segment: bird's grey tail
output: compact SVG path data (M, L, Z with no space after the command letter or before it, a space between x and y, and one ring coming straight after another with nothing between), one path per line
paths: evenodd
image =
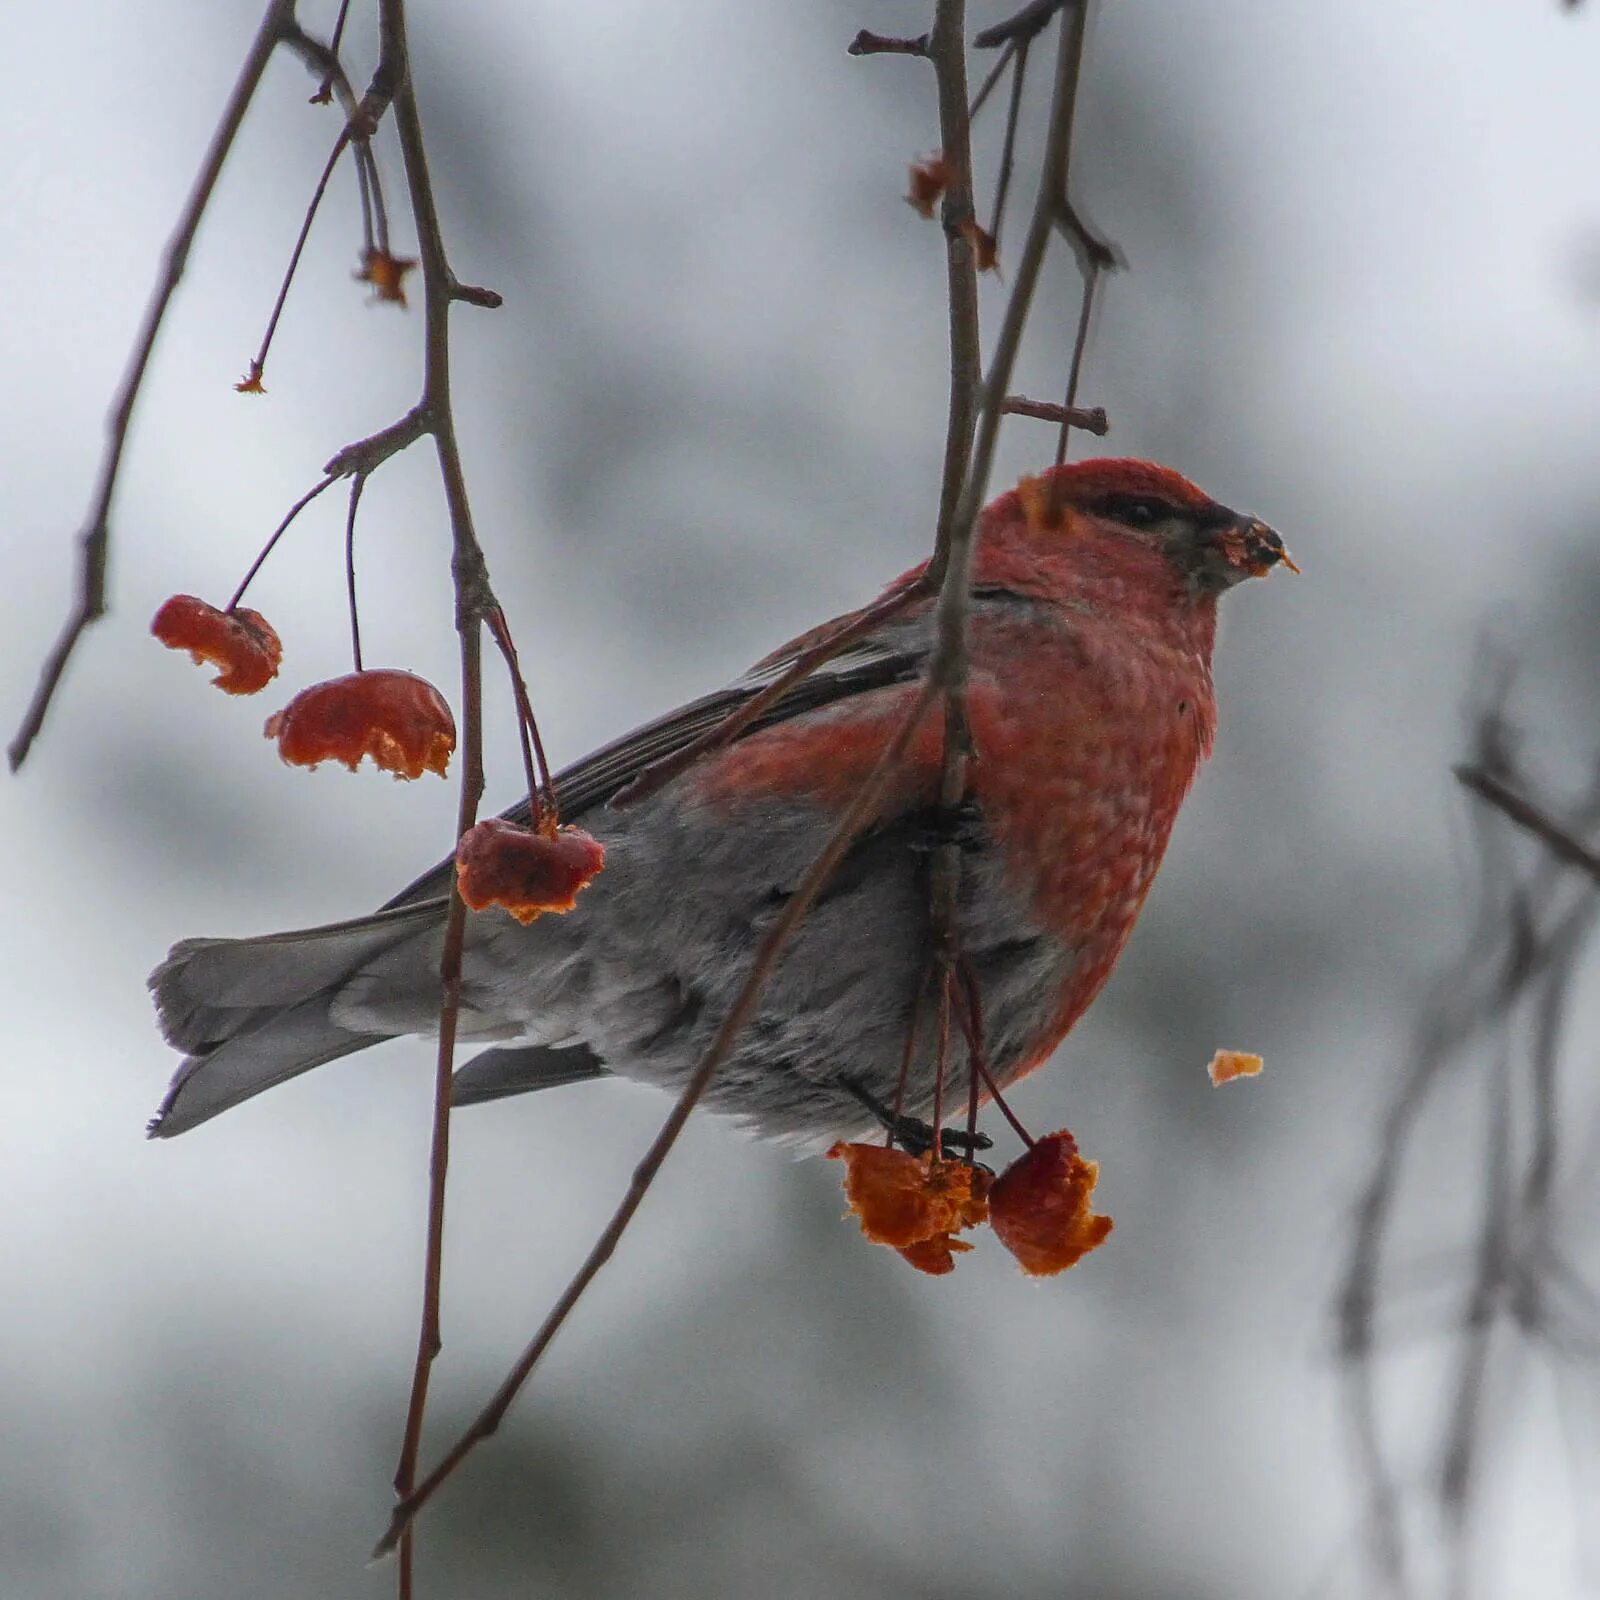
M165 1037L186 1055L147 1131L152 1138L180 1134L266 1089L321 1064L375 1044L390 1034L351 1031L334 1023L330 1013L331 1002L351 974L387 950L440 924L441 905L429 903L401 907L355 921L249 939L194 939L178 943L149 979Z

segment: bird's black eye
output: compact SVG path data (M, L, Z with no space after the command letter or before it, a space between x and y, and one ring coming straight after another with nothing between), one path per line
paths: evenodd
M1097 508L1103 515L1132 527L1148 528L1173 519L1180 515L1176 507L1157 497L1145 495L1115 494L1106 497Z

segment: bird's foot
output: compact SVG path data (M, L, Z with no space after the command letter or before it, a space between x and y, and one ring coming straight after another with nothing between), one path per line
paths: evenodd
M981 850L986 842L985 819L981 804L975 799L969 797L953 805L934 804L918 813L915 819L915 831L910 847L915 852L929 854L946 844L956 844L964 853Z
M923 1120L892 1111L855 1080L840 1078L846 1089L867 1108L891 1136L892 1142L910 1154L919 1157L935 1148L936 1130ZM982 1131L948 1127L938 1132L937 1143L942 1151L955 1153L970 1160L976 1152L991 1149L992 1139Z

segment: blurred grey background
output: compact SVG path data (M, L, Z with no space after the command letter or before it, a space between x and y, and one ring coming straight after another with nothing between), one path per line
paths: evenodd
M421 1593L457 1596L1045 1596L1243 1600L1363 1593L1361 1494L1349 1472L1327 1306L1425 985L1453 958L1466 912L1464 803L1447 776L1484 624L1528 654L1516 706L1558 784L1597 744L1600 16L1547 1L1225 0L1212 6L1102 5L1086 68L1077 193L1133 264L1107 287L1083 396L1110 409L1114 452L1161 458L1280 527L1305 570L1232 599L1217 660L1224 729L1138 933L1102 1002L1015 1103L1035 1127L1070 1125L1101 1164L1114 1241L1069 1278L1030 1286L991 1242L947 1280L922 1279L841 1222L838 1173L698 1124L534 1389L421 1525ZM225 597L262 537L336 447L396 416L415 396L420 318L362 304L350 168L334 181L258 400L234 395L336 124L290 59L275 63L207 224L151 374L116 511L112 617L90 636L28 770L0 790L12 875L3 970L9 1014L0 1164L0 1595L37 1599L385 1596L393 1574L361 1565L383 1520L415 1335L431 1055L399 1044L311 1075L170 1146L140 1138L170 1069L142 983L173 938L318 922L376 905L449 843L454 786L284 769L258 733L276 698L231 702L144 632L169 592ZM916 61L845 57L856 28L919 32L924 4L488 4L413 7L414 60L456 269L507 304L456 315L460 428L481 529L558 760L727 677L798 628L860 600L928 547L943 429L945 332L939 235L900 202L907 161L937 145L930 73ZM254 5L31 6L11 19L0 116L7 201L0 213L4 714L13 721L70 598L69 542L86 502L104 414L161 248L257 15ZM600 1083L463 1115L455 1125L445 1335L429 1439L441 1442L484 1396L610 1210L667 1103L646 1090ZM1500 1398L1478 1594L1541 1600L1583 1593L1585 1504L1544 1368L1523 1361ZM445 522L429 453L391 462L367 490L360 535L367 656L455 684ZM330 494L296 526L252 593L285 637L288 685L345 670L339 502ZM1407 1238L1438 1250L1462 1235L1482 1104L1449 1097L1406 1199ZM1402 1475L1423 1483L1441 1357L1427 1325L1385 1372ZM1077 298L1064 254L1040 297L1020 388L1055 392ZM1203 1069L1219 1044L1262 1051L1266 1077L1217 1094ZM495 690L491 801L520 792L510 716ZM1047 456L1049 429L1012 423L996 485ZM1600 1033L1600 995L1575 1016L1575 1049ZM1426 1581L1437 1525L1415 1513ZM991 175L997 107L980 128Z

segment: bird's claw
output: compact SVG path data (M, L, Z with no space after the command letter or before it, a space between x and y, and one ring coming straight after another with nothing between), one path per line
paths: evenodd
M947 844L955 844L964 851L980 850L986 841L984 812L978 801L969 797L953 805L934 804L918 815L916 829L910 848L916 853L929 854Z
M844 1087L868 1109L890 1135L894 1143L911 1155L919 1157L934 1149L936 1142L941 1150L955 1152L970 1159L975 1153L992 1148L992 1139L980 1130L963 1128L946 1128L938 1131L921 1119L893 1112L855 1080L841 1078Z

